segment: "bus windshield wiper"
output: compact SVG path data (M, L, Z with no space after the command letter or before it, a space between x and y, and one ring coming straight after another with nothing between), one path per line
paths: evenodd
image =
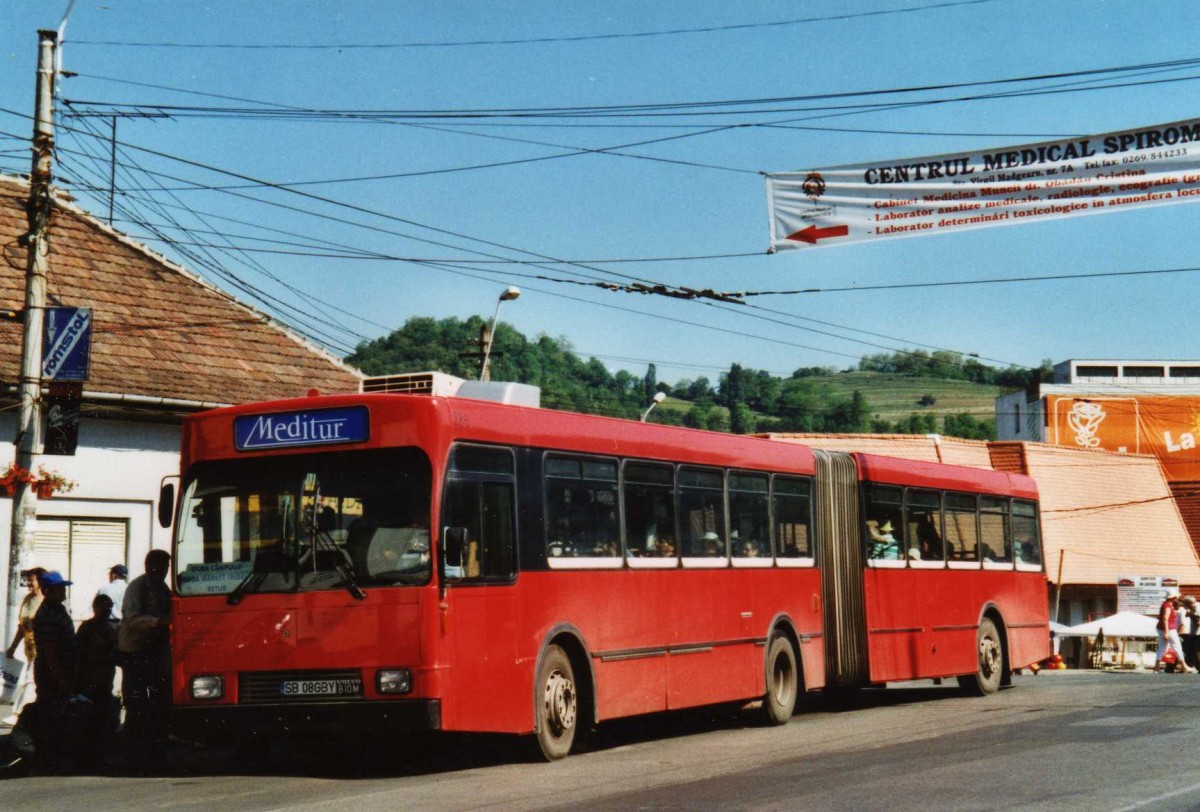
M341 577L349 594L357 600L363 600L367 597L355 579L352 565L348 559L343 548L338 545L328 530L323 528L317 512L320 499L320 485L314 483L313 492L314 492L312 512L307 521L312 542L314 570L317 562L316 552L325 552L332 561L335 572Z

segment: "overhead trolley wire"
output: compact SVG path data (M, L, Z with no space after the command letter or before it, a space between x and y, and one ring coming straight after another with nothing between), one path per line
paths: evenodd
M250 284L226 269L205 249L203 256L185 247L176 249L190 261L200 268L205 268L219 277L224 279L242 292L276 310L289 311L306 320L314 317ZM306 329L291 323L289 318L280 319L290 328L314 342L336 349L340 352L349 351L334 336L319 329L310 326ZM76 139L84 153L97 163L102 160L87 152L85 145ZM176 220L163 210L158 212L182 228L184 227ZM156 208L160 205L158 201L151 199L147 202ZM122 164L122 174L127 173ZM338 329L346 329L338 325ZM218 248L214 250L228 250Z
M305 116L329 120L342 119L368 121L375 119L520 118L605 117L704 114L746 114L744 110L714 110L710 108L737 108L925 93L976 87L989 87L1091 77L1088 81L1103 81L1115 74L1145 75L1200 66L1200 58L1183 59L974 81L768 97L610 105L487 108L363 109L333 109L289 105L250 99L239 100L271 108L209 107L152 103L122 103L70 98L71 104L166 112L173 116L212 115L273 117ZM1073 83L1049 88L1027 88L943 99L923 100L924 104L1026 95L1065 89L1089 90ZM753 114L779 112L818 112L882 107L909 102L832 105L811 108L750 110ZM183 93L199 93L179 88L162 88ZM107 77L79 74L95 79L114 81Z
M419 48L442 48L563 43L660 37L782 27L914 13L990 3L997 0L948 0L927 5L771 21L621 33L502 39L483 39L460 41L423 41L380 43L300 44L278 43L259 44L160 42L71 39L72 45L158 48L271 50L373 50Z

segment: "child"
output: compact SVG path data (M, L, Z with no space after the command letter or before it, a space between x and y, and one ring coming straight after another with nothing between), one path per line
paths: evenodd
M112 694L115 672L115 657L119 624L112 616L113 603L111 598L104 594L97 594L93 601L93 617L83 622L76 633L79 646L77 678L78 691L92 701L94 709L90 739L97 745L96 756L101 757L104 751L111 749L111 738L116 728L119 710Z

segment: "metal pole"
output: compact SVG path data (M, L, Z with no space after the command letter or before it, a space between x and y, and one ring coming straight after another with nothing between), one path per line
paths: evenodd
M481 344L484 345L484 356L481 364L480 381L491 381L489 362L500 307L504 299L498 300L495 312L490 329L485 324L481 329Z
M53 96L54 62L57 33L51 30L40 30L35 104L36 108L33 138L33 154L28 207L27 268L19 394L20 406L16 438L16 466L32 471L40 442L42 341L49 254L48 233L52 207L50 186L53 149ZM15 636L18 609L21 598L20 571L25 567L30 545L26 533L29 520L36 517L36 493L29 483L17 478L13 495L5 631L5 642L9 641Z
M110 167L110 191L108 205L108 222L111 228L113 222L113 216L115 192L115 179L117 132L117 116L113 115L111 121L111 144Z
M1054 612L1053 621L1059 622L1060 599L1061 595L1063 563L1065 555L1065 549L1060 549L1060 556L1058 566L1057 580L1056 584Z

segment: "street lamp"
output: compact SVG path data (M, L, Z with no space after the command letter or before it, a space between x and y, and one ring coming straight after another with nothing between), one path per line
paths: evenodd
M501 304L506 301L516 300L520 295L520 289L514 286L510 286L499 296L488 337L480 373L480 381L490 380L489 362L493 344L499 311Z
M651 403L642 415L640 419L641 422L646 422L648 416L653 409L659 404L665 400L667 396L665 392L659 391L654 395Z

